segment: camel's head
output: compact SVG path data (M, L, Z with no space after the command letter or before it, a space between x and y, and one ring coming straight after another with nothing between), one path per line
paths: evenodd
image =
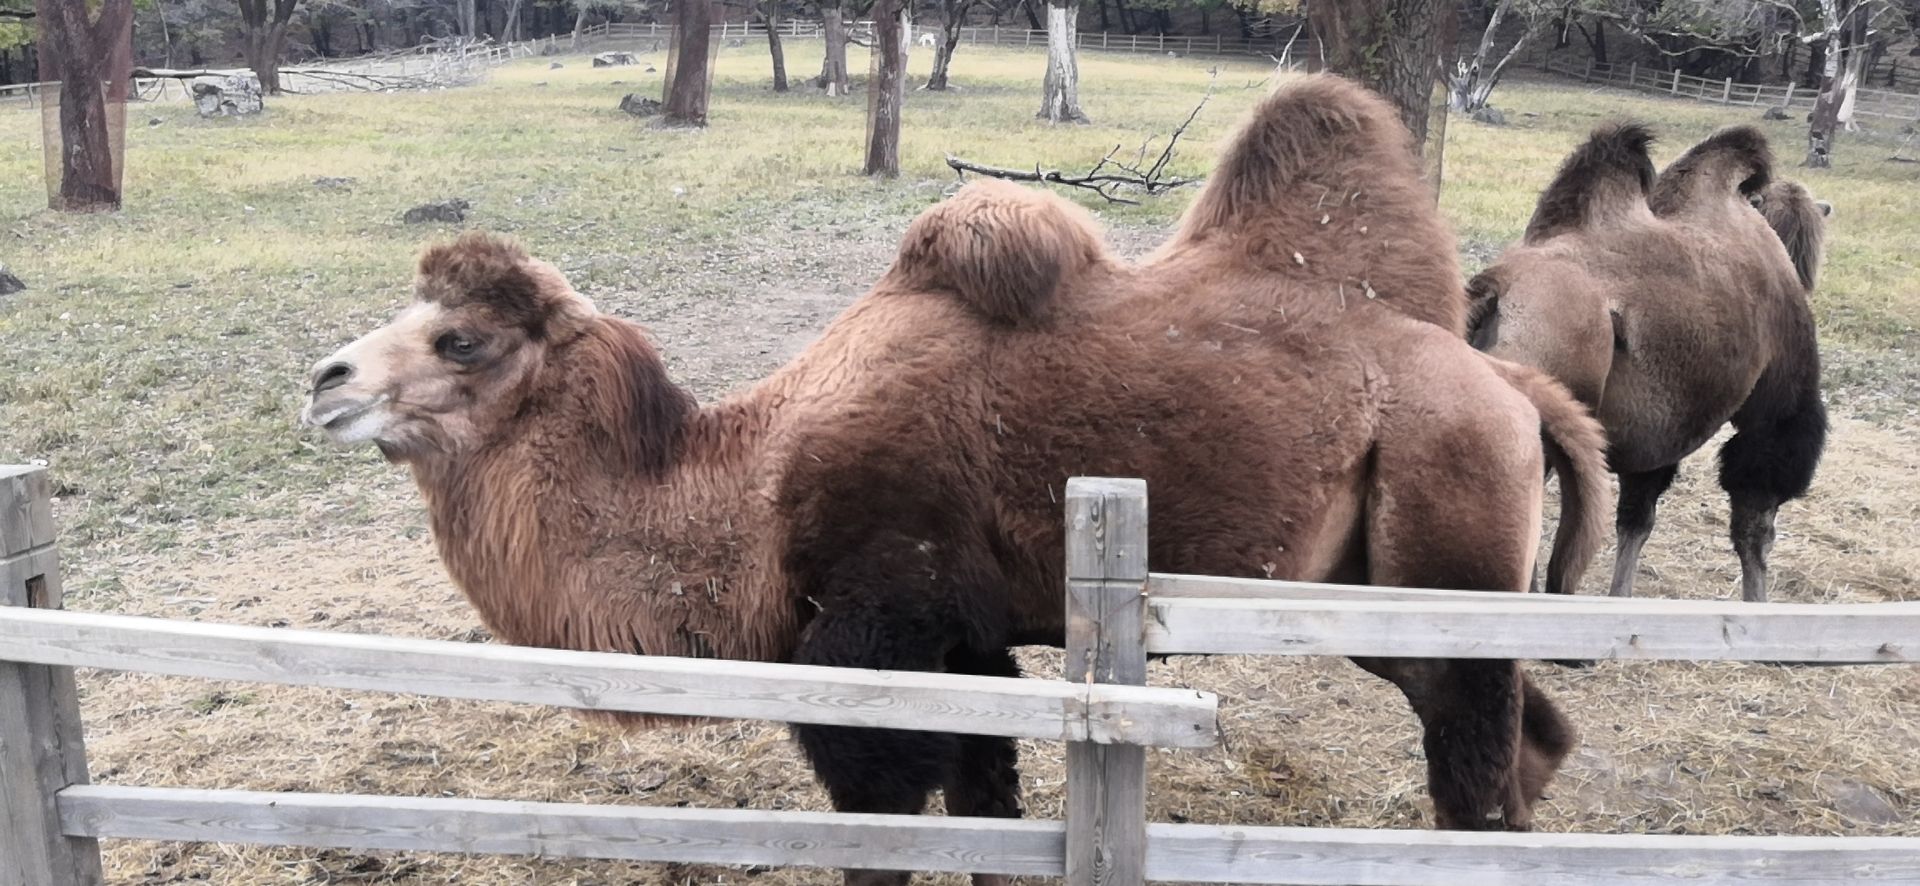
M430 455L455 455L475 448L517 414L533 391L549 353L580 335L598 315L591 303L573 291L557 270L504 239L476 232L428 249L420 259L415 300L386 325L376 329L315 364L302 420L340 444L374 443L392 460L408 462Z

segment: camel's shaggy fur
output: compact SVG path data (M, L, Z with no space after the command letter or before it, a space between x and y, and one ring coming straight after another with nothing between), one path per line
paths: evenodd
M1648 132L1637 124L1602 127L1567 159L1541 198L1523 240L1470 282L1469 341L1492 354L1539 368L1560 380L1599 417L1609 436L1609 464L1621 478L1618 551L1612 592L1630 594L1636 561L1652 526L1655 504L1674 477L1678 463L1731 420L1739 431L1721 452L1721 481L1733 501L1733 540L1742 563L1744 598L1764 600L1774 514L1780 504L1805 494L1823 445L1827 419L1819 394L1819 360L1808 295L1819 261L1825 210L1798 185L1771 179L1771 156L1762 134L1747 126L1717 132L1653 177Z
M306 419L342 442L371 441L415 472L449 570L500 638L527 645L1001 675L1017 674L1009 646L1063 641L1063 485L1073 475L1144 476L1153 494L1151 564L1160 571L1523 591L1533 570L1544 471L1543 432L1581 488L1605 490L1600 431L1561 387L1531 370L1484 359L1461 340L1465 309L1452 247L1391 108L1351 83L1321 76L1288 84L1260 105L1171 244L1137 267L1110 256L1086 214L1053 196L997 182L977 183L912 223L893 267L794 361L755 387L703 409L672 384L637 326L599 313L549 268L503 240L478 234L428 250L414 306L319 365ZM1512 661L1364 661L1401 687L1423 722L1437 819L1446 828L1528 827L1532 805L1573 741L1569 726ZM953 815L1019 815L1013 743L1004 739L796 725L795 732L839 810L912 814L941 786ZM1604 494L1565 515L1573 538L1595 535ZM856 882L904 882L899 874L858 874Z

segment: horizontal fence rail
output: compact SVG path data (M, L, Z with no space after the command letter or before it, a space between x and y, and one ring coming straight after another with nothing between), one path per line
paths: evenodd
M63 831L74 837L197 841L370 850L482 853L689 863L795 865L1061 877L1068 849L1064 824L1052 821L566 804L502 800L397 797L80 785L61 792L57 800ZM1541 834L1152 824L1146 826L1145 877L1148 881L1345 886L1424 886L1470 882L1480 886L1620 886L1749 880L1800 885L1920 882L1920 838Z
M1920 660L1920 603L1830 605L1701 601L1689 606L1573 598L1554 605L1537 596L1512 595L1507 601L1426 599L1329 599L1151 597L1145 646L1154 653L1381 656L1450 658L1734 661L1904 664Z
M740 661L627 655L218 624L21 608L0 608L0 660L70 667L92 667L194 677L516 702L673 716L758 719L862 727L925 730L1025 738L1180 747L1210 747L1216 738L1213 695L1189 690L933 673L877 671Z

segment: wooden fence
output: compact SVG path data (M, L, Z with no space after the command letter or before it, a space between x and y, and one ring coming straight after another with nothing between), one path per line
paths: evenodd
M1596 63L1591 60L1568 59L1547 55L1540 62L1543 71L1579 77L1586 82L1600 82L1648 92L1659 93L1711 103L1811 110L1817 98L1816 90L1800 88L1791 82L1784 85L1749 84L1735 83L1732 78L1712 79L1688 75L1676 70L1662 70L1633 63L1624 65ZM1863 87L1856 91L1854 113L1861 116L1910 121L1920 119L1920 95Z
M1294 66L1319 67L1319 49L1312 39L1302 35L1290 40L1291 32L1267 38L1245 38L1208 35L1123 34L1082 31L1077 33L1076 47L1084 50L1183 55L1250 55L1265 58L1270 56ZM1046 48L1047 31L1021 28L968 26L960 29L960 42L975 45ZM662 23L612 23L588 29L584 35L610 42L642 38L664 41L671 28ZM768 30L763 22L716 25L713 33L720 39L765 39ZM780 35L789 38L809 38L822 36L822 27L818 22L789 20L780 23ZM871 32L871 22L849 22L847 27L856 32ZM938 34L938 29L915 27L915 35Z
M856 867L1066 877L1070 886L1132 886L1150 881L1398 886L1535 886L1542 883L1645 884L1756 879L1793 884L1920 883L1920 838L1531 834L1224 826L1146 822L1146 747L1208 747L1215 741L1215 698L1202 692L1144 687L1147 653L1686 659L1913 664L1920 641L1920 603L1811 606L1487 594L1149 574L1146 486L1138 480L1073 479L1067 488L1067 680L1044 681L599 654L61 612L58 564L44 470L0 468L0 738L0 886L71 886L101 881L97 838L207 841L348 849L498 853L696 863ZM1054 739L1068 742L1065 821L1045 821L592 805L87 784L73 666L629 711Z

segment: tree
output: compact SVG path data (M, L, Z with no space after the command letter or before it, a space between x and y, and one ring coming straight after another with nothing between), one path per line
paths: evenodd
M844 95L848 89L848 74L846 56L847 38L842 0L822 0L821 9L825 49L822 72L815 82L831 96Z
M1037 117L1056 123L1068 122L1085 123L1090 122L1078 103L1077 26L1078 0L1049 0L1047 7L1047 27L1048 41L1047 64L1043 85L1043 101Z
M1453 52L1455 28L1455 0L1342 0L1338 2L1314 2L1307 5L1309 23L1322 48L1330 70L1359 81L1383 96L1396 107L1427 164L1430 179L1437 188L1444 149L1445 99L1435 103L1435 94L1444 94L1445 70Z
M910 13L905 0L878 0L873 7L873 41L870 52L868 136L864 173L871 176L897 177L899 172L899 145L902 109L904 104L906 56L911 22Z
M927 90L946 90L949 86L949 70L952 56L960 39L961 29L974 0L937 0L941 16L941 35L935 46L935 57L932 72L926 84Z
M62 211L113 211L121 206L121 165L115 137L124 134L125 110L131 66L132 0L100 0L91 16L86 3L69 0L37 0L35 17L40 29L39 52L42 79L59 82L57 138L46 139L50 170L57 169L58 184L50 187L49 208Z
M1802 165L1812 168L1830 168L1832 161L1832 151L1843 122L1850 122L1852 106L1869 55L1866 38L1872 12L1869 0L1820 0L1822 38L1825 48L1819 92L1810 118L1807 153Z
M783 0L766 0L763 13L767 28L773 75L773 92L783 93L789 90L782 43L779 32L780 26L780 7Z
M1545 9L1537 3L1525 2L1522 14L1526 16L1526 26L1514 43L1489 69L1487 65L1498 40L1497 33L1506 17L1515 5L1515 0L1498 0L1490 16L1474 55L1460 58L1456 63L1450 87L1449 108L1457 111L1472 112L1487 105L1490 95L1506 68L1539 30L1545 18Z
M299 0L237 0L245 29L243 55L248 65L257 75L264 93L278 95L281 91L278 74L286 42L288 27Z
M664 87L663 123L670 126L706 127L711 83L711 0L673 0L672 14L673 18Z

